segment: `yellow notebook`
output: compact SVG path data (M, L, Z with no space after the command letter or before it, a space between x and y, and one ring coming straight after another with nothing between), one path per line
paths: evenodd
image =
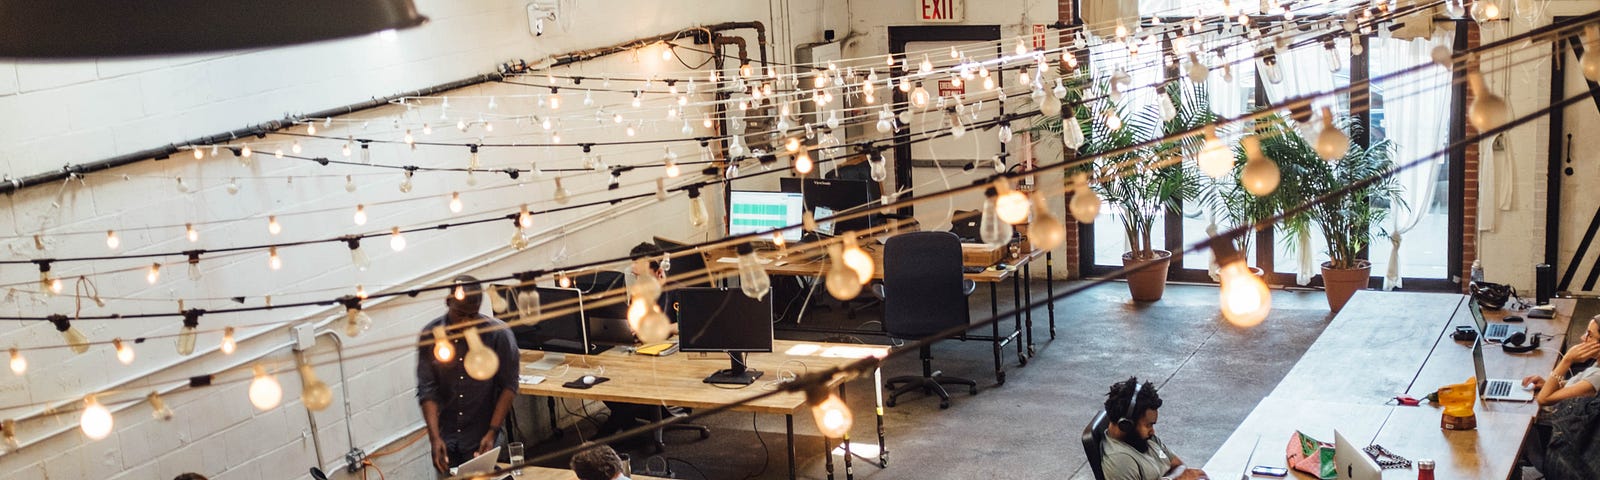
M639 354L655 356L666 356L677 352L679 347L677 343L669 342L663 342L640 347L635 350Z

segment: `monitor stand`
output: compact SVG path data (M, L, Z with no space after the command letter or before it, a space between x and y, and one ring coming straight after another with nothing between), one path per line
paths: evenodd
M762 376L763 372L745 367L745 353L728 352L731 358L731 368L717 371L704 379L704 383L718 384L749 385Z

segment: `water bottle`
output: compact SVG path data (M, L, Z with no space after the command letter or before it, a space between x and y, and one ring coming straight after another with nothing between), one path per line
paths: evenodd
M1479 260L1475 259L1471 265L1470 270L1470 278L1473 283L1482 283L1484 280L1484 272Z

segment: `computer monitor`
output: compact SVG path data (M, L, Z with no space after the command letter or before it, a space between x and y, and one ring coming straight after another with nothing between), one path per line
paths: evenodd
M566 313L548 317L532 324L513 326L512 331L519 348L561 353L594 354L607 350L609 346L597 345L590 341L585 324L580 292L576 289L569 289L546 287L519 287L518 302L532 302L532 306L517 304L520 310L529 311L535 316L548 312L562 311Z
M780 182L781 189L786 192L801 192L804 208L812 210L817 217L823 216L816 212L817 208L825 207L836 213L842 212L850 214L862 212L861 206L881 201L881 192L878 182L867 180L782 178ZM834 229L845 231L862 230L878 224L876 213L838 222Z
M666 273L669 277L678 278L685 278L690 280L674 282L674 286L687 287L711 286L711 279L705 274L706 268L703 255L697 252L685 252L673 256L670 263L671 267ZM666 253L678 253L688 249L689 245L660 237L654 237L654 243Z
M608 346L631 346L636 344L636 338L627 320L627 301L603 303L597 295L590 295L585 301L583 310L588 341L593 345Z
M728 232L730 236L764 233L801 223L803 211L803 197L797 193L750 191L735 191L730 192L728 223ZM798 243L801 239L801 227L783 229L783 236L786 241Z
M719 371L706 378L705 383L737 384L748 385L761 376L762 372L747 368L745 354L752 352L771 352L773 348L773 295L766 295L759 299L752 299L737 289L699 288L674 290L674 299L670 309L679 326L680 350L686 352L727 352L731 358L731 368Z

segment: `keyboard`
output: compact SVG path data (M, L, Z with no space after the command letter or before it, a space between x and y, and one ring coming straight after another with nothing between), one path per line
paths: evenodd
M963 273L970 274L974 274L981 273L988 268L987 267L979 266L962 266Z
M1503 338L1509 336L1508 331L1509 325L1501 323L1489 324L1485 333L1485 338Z
M1513 382L1506 380L1489 380L1484 393L1485 397L1502 397L1508 395L1514 387Z

